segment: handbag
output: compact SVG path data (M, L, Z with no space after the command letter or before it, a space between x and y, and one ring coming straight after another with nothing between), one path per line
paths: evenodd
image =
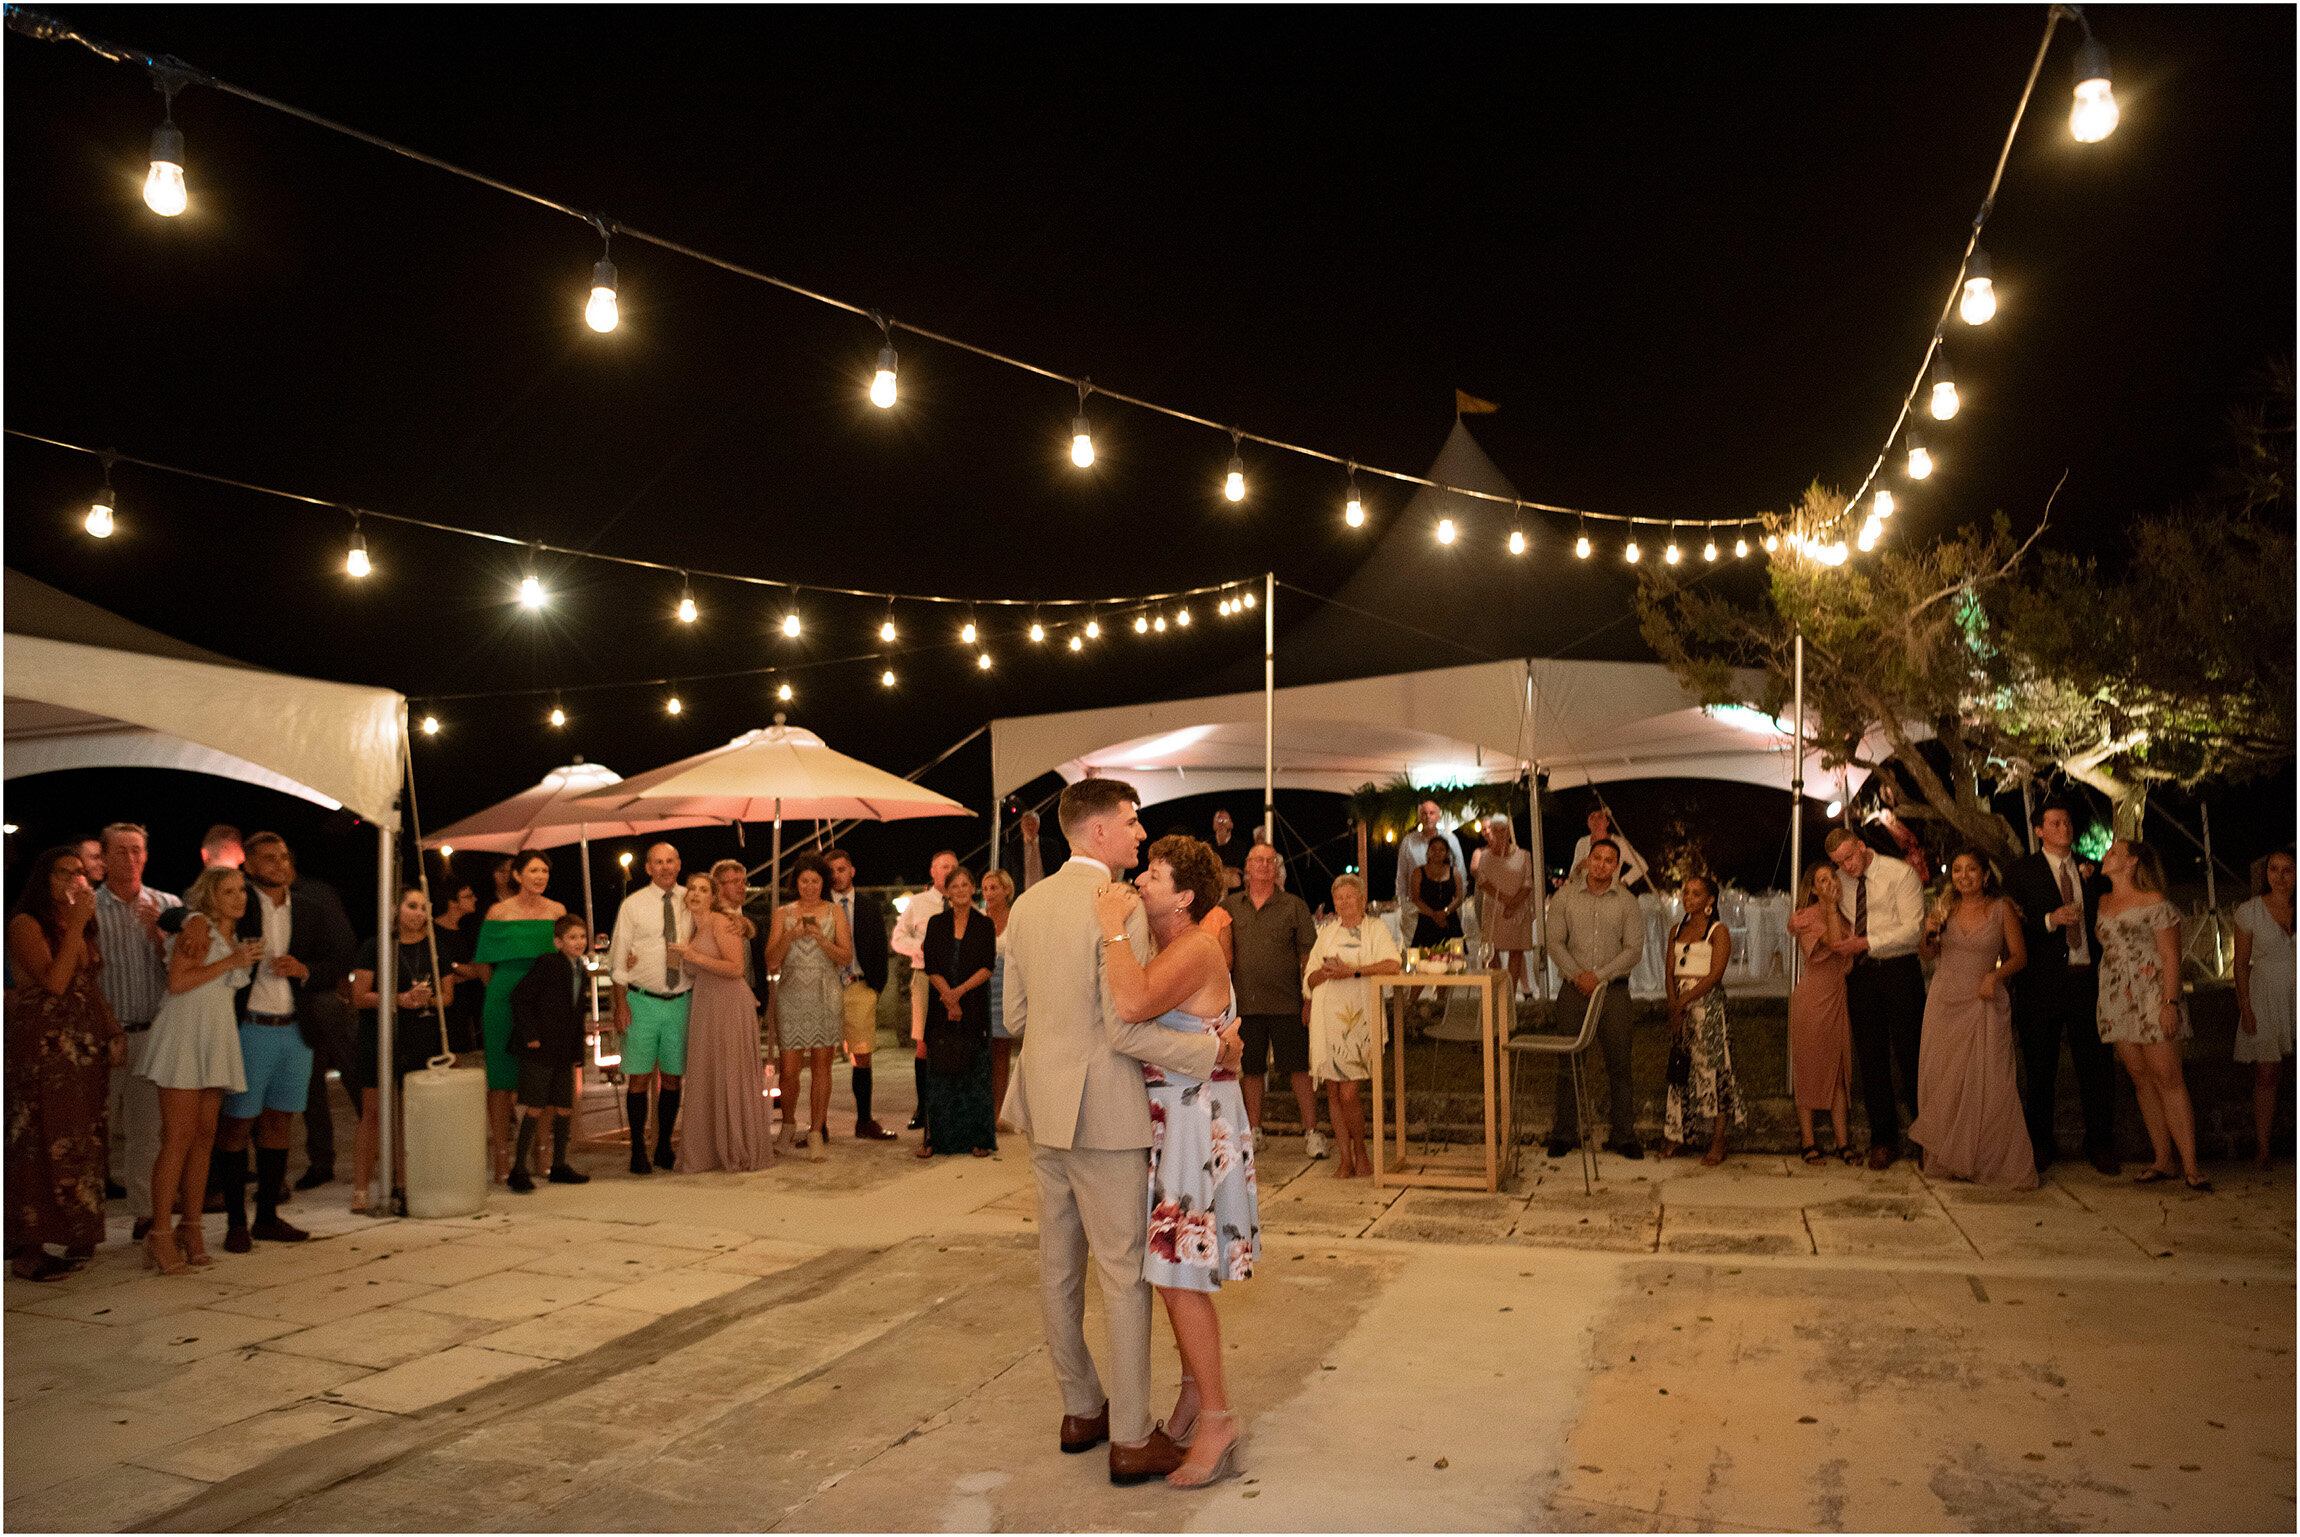
M1689 1085L1692 1062L1692 1054L1688 1040L1677 1040L1672 1043L1666 1066L1666 1082L1671 1087L1682 1089Z

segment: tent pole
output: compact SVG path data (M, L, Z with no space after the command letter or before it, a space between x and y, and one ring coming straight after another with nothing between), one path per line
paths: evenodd
M774 934L773 924L779 903L780 887L780 864L782 849L782 815L781 796L774 798L774 812L772 828L770 870L769 923L768 934Z
M1003 798L998 791L995 758L995 740L994 736L994 763L992 812L990 822L990 845L984 873L1000 868L1002 850L1001 846Z
M377 885L378 937L376 967L378 1038L378 1134L380 1155L375 1178L383 1195L378 1203L376 1184L364 1193L370 1210L390 1213L389 1193L393 1186L395 1150L394 1121L396 1086L391 1066L397 1059L394 1053L397 943L398 922L395 910L395 842L392 828L377 823ZM355 1097L359 1091L356 1085L349 1085Z
M1549 898L1542 806L1544 775L1535 764L1530 773L1529 815L1530 833L1529 850L1532 866L1532 900L1534 904L1534 954L1529 962L1530 980L1536 1003L1548 1003L1547 975L1550 962L1546 946L1546 915Z
M1790 831L1791 869L1788 880L1793 905L1803 877L1802 825L1805 763L1804 714L1804 643L1801 628L1796 633L1794 643L1794 729L1792 772L1792 825ZM1799 946L1790 945L1788 974L1792 991L1801 978L1802 956Z
M586 824L578 824L586 930L590 934L596 934L591 863Z
M1265 744L1263 840L1275 848L1274 818L1274 630L1275 584L1274 571L1265 574L1264 614L1265 636Z

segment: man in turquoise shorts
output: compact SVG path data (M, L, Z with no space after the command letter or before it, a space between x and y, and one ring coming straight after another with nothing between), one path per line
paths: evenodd
M679 887L680 855L669 843L658 843L648 850L645 865L651 884L627 896L619 908L610 945L610 977L616 985L615 1023L624 1033L621 1067L625 1075L632 1173L643 1175L674 1166L673 1136L683 1075L692 980L672 960L667 946L691 942L694 924ZM657 1142L651 1165L645 1147L649 1085L657 1086Z

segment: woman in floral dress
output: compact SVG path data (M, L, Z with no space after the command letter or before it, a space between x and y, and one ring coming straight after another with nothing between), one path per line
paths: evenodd
M1667 1008L1675 1047L1690 1054L1685 1083L1670 1081L1666 1092L1663 1157L1677 1157L1687 1141L1688 1116L1713 1122L1711 1144L1700 1160L1706 1167L1720 1165L1726 1156L1729 1125L1746 1125L1747 1113L1732 1066L1729 1029L1721 983L1732 952L1730 929L1716 917L1716 887L1706 876L1688 876L1681 891L1684 916L1670 940Z
M1385 923L1368 915L1365 887L1360 877L1346 874L1332 882L1331 893L1337 920L1321 930L1305 962L1304 991L1309 1000L1310 1063L1314 1079L1327 1084L1328 1112L1336 1136L1336 1178L1370 1176L1373 1170L1365 1140L1365 1114L1358 1085L1373 1075L1374 1031L1382 1027L1380 989L1365 978L1402 972L1402 956Z
M1190 1455L1167 1478L1172 1487L1199 1488L1235 1473L1238 1434L1226 1395L1219 1324L1212 1295L1226 1281L1250 1277L1259 1251L1258 1209L1250 1125L1235 1071L1221 1068L1205 1083L1143 1063L1152 1130L1145 1275L1165 1303L1182 1360L1182 1389L1165 1430ZM1218 942L1200 927L1196 915L1219 902L1227 886L1222 867L1210 846L1186 836L1168 836L1149 846L1144 870L1132 888L1115 882L1096 897L1104 934L1119 932L1139 900L1159 952L1145 971L1124 943L1104 946L1106 981L1120 1017L1189 1032L1221 1033L1235 1015L1235 996Z
M2158 1183L2179 1172L2190 1190L2206 1191L2212 1188L2197 1166L2193 1108L2185 1083L2179 1043L2192 1034L2180 988L2179 910L2165 897L2162 864L2156 851L2135 839L2117 839L2102 857L2101 870L2111 881L2111 891L2100 899L2096 927L2099 949L2098 1024L2102 1041L2112 1045L2132 1080L2155 1155L2152 1165L2136 1177L2136 1183Z

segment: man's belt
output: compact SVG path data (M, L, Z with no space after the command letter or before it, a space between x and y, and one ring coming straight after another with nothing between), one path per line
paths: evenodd
M250 1011L245 1016L248 1022L270 1026L279 1026L294 1025L296 1018L292 1013L281 1014Z
M688 996L687 989L674 993L657 991L640 987L635 984L626 984L627 990L651 998L663 1001L673 1001Z
M151 1021L146 1021L139 1023L123 1023L121 1027L124 1033L140 1033L148 1031L151 1027Z

